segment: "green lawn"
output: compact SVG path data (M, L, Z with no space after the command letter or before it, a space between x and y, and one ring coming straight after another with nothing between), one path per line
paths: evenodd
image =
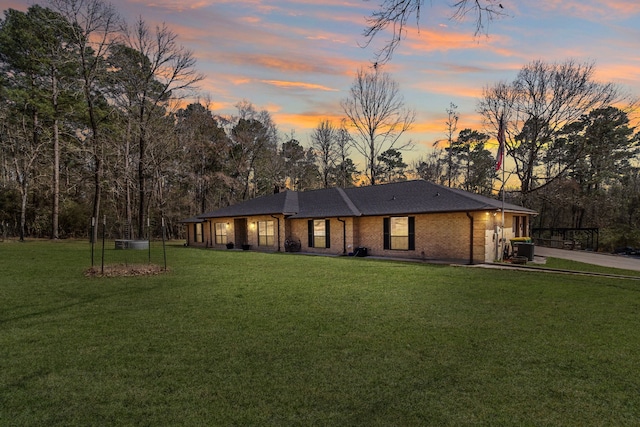
M543 267L563 270L567 270L589 272L604 274L612 274L640 277L640 271L619 269L588 264L570 260L554 258L547 258L546 263Z
M155 276L119 278L86 278L82 272L91 265L87 242L0 242L0 425L67 426L137 425L276 426L544 425L637 425L640 415L640 281L607 278L379 261L365 258L337 258L235 251L212 251L168 245L167 257L170 273ZM111 242L105 255L108 262L145 262L147 254L112 250ZM153 261L163 262L159 245L153 245Z

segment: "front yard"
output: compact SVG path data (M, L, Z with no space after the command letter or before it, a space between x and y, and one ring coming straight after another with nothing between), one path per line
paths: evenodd
M137 277L85 277L84 272L91 264L87 242L0 242L0 425L321 425L378 426L401 425L634 425L640 415L640 281L391 262L359 258L340 258L233 251L212 251L169 245L167 254L169 273ZM157 243L153 244L154 262L161 262ZM109 261L124 256L108 249Z

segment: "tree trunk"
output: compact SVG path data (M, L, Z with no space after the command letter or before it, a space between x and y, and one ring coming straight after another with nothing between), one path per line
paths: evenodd
M92 134L93 153L95 169L93 176L94 191L92 211L93 218L95 218L96 224L93 230L93 235L91 238L92 242L97 242L99 217L100 213L102 172L103 164L104 147L99 142L98 127L97 120L95 116L96 113L90 91L90 85L85 74L85 84L84 91Z
M124 171L126 207L126 234L125 238L131 238L133 230L132 229L132 225L133 217L131 193L130 158L131 151L130 144L131 138L131 120L127 120L127 130L125 138L125 171Z
M25 176L20 183L21 201L20 227L19 234L19 240L24 242L26 233L26 213L28 194L28 182Z
M94 180L94 189L93 206L92 215L96 222L95 223L96 225L93 230L93 236L91 237L93 242L97 242L99 218L100 214L101 192L101 187L100 183L102 178L102 163L100 157L96 153L94 156L94 161L96 169L93 176Z
M138 179L139 191L138 232L138 236L143 236L143 230L145 214L145 192L146 182L144 172L144 165L143 163L145 159L144 157L145 145L143 136L141 135L139 145L140 143L140 157L138 167Z
M52 226L51 239L59 239L59 209L60 187L60 159L59 136L58 105L58 92L57 83L56 72L55 68L52 72L52 102L54 111L53 134L53 152L54 156L53 169L53 190L52 213Z
M144 236L145 203L145 190L146 184L145 173L145 169L144 165L146 161L146 131L144 123L144 118L145 112L144 103L140 106L139 125L140 127L139 132L139 148L138 171L138 187L139 196L138 227L137 226L138 236ZM146 92L143 97L143 103L146 98Z
M59 209L60 187L60 172L59 168L60 162L59 135L58 119L56 118L53 125L54 139L54 153L53 176L53 195L52 218L52 230L51 239L59 239Z

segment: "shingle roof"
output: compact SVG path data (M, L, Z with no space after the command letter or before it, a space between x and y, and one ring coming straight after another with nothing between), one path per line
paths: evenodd
M299 209L298 204L299 193L292 191L287 191L275 194L263 196L252 199L233 205L199 215L202 218L230 217L259 215L276 214L283 214L288 215L296 213Z
M261 197L200 215L200 218L230 217L275 214L282 214L295 218L316 218L433 213L497 210L502 209L501 201L468 192L439 185L421 180L415 180L396 183L364 187L322 189L303 192L288 191ZM511 204L504 203L505 211L526 214L535 214L535 211Z
M299 210L291 217L300 218L324 218L322 217L360 216L361 212L357 208L346 195L342 189L336 188L316 190L299 193Z
M184 224L191 223L201 223L203 220L204 219L199 216L194 216L196 217L192 217L181 220L180 222Z
M422 180L413 180L377 186L351 188L345 189L346 194L361 211L363 215L381 215L404 214L450 212L490 210L502 209L502 201L464 191L443 186ZM534 214L534 211L512 204L505 204L505 210Z

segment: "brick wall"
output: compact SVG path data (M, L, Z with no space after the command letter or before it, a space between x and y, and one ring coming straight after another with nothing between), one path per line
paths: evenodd
M206 222L202 223L203 237L203 242L195 242L195 223L188 223L184 224L186 231L186 240L188 246L205 247L207 243L207 234L208 230L207 229L208 225Z
M346 253L353 253L356 247L366 247L370 255L400 258L427 259L435 259L467 263L471 255L470 243L471 219L465 212L459 213L427 214L413 215L415 219L415 250L384 250L383 217L359 217L341 218L344 222L330 217L330 248L320 248L308 247L308 219L286 219L279 214L280 233L278 234L278 219L267 215L246 218L248 242L253 250L272 251L285 251L284 243L286 239L300 240L302 252L336 255L344 254L345 248L343 234L346 234ZM501 221L500 212L488 211L472 213L474 234L473 239L473 261L479 263L493 261L496 253L495 228ZM227 224L228 242L235 242L234 218L216 218L206 221L203 225L204 243L189 242L190 245L205 246L222 249L227 246L215 244L215 223L219 222ZM274 245L258 246L258 234L257 225L259 221L273 221L275 230ZM505 219L504 237L508 240L512 235L513 214L506 214ZM240 241L235 247L240 248ZM191 231L188 236L193 239Z
M471 255L470 244L471 220L465 212L460 213L432 214L411 215L415 218L415 250L384 250L383 231L383 217L364 217L358 218L358 227L360 231L359 246L367 247L369 255L405 258L440 259L461 262L468 262ZM484 212L476 212L472 214L474 231L473 246L473 256L474 262L485 262L485 230L494 228L494 215Z
M356 245L354 237L354 218L341 218L342 222L336 218L325 218L330 220L330 248L321 248L309 247L308 230L308 219L287 219L287 238L298 239L301 243L301 251L311 253L316 253L337 255L351 252ZM345 250L344 237L346 232L346 248Z

